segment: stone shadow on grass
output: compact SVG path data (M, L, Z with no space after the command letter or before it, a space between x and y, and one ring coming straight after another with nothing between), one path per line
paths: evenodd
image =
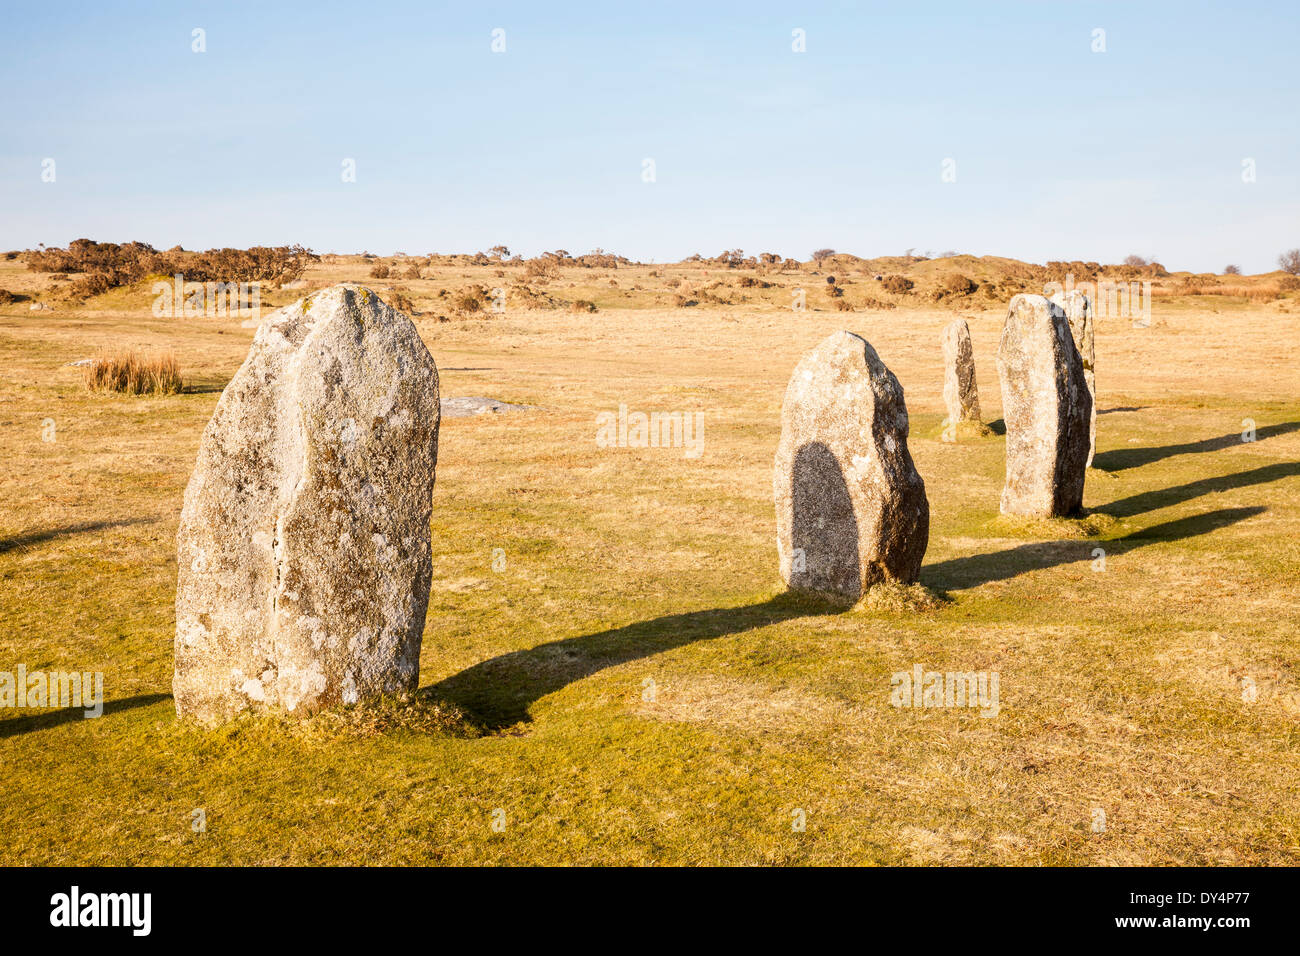
M1209 533L1265 512L1267 508L1255 506L1212 511L1155 525L1116 539L1075 539L1027 543L1007 550L951 559L924 567L921 576L923 584L942 594L976 587L989 582L1008 580L1025 573L1094 559L1093 549L1101 548L1108 559L1160 541L1176 541Z
M1161 508L1184 502L1209 493L1220 492L1271 482L1285 478L1300 476L1300 462L1288 462L1265 466L1233 474L1202 479L1167 488L1163 488L1137 494L1096 507L1094 511L1119 517L1130 517Z
M1173 456L1222 450L1242 444L1241 431L1230 434L1181 444L1143 448L1122 448L1096 453L1092 467L1109 472L1125 470L1150 464ZM1300 430L1300 422L1287 422L1256 428L1256 441Z
M100 717L85 717L86 707L70 707L57 710L44 710L36 711L26 716L0 721L0 740L81 720L97 720L115 713L151 705L171 698L170 694L157 693L140 695L106 702Z
M0 554L22 549L60 537L114 528L155 522L157 518L136 518L87 522L23 533L9 538L0 538Z
M694 643L745 632L796 618L832 614L847 610L846 605L789 591L762 602L738 607L712 609L668 615L595 633L572 637L497 656L472 666L420 692L454 704L470 714L490 732L530 720L529 708L541 698L605 669Z

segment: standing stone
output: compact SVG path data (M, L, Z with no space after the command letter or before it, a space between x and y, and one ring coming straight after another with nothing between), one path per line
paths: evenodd
M943 393L947 412L948 432L955 434L957 425L962 422L979 422L981 416L972 347L968 324L964 319L956 319L945 328L942 344L945 370L945 377Z
M1057 292L1051 300L1065 311L1073 339L1082 361L1085 381L1091 401L1089 425L1089 447L1086 466L1091 467L1095 453L1096 421L1097 412L1094 364L1095 360L1094 319L1092 306L1085 293L1077 289L1066 292Z
M368 290L348 283L330 288L271 314L259 327L249 354L221 397L203 435L184 501L178 536L174 696L178 714L211 723L248 709L271 709L299 713L417 688L420 647L431 580L430 522L439 426L439 392L436 365L411 322Z
M1081 509L1088 448L1088 424L1092 402L1084 379L1083 366L1064 311L1043 296L1022 294L1013 297L1000 342L998 365L1006 429L1006 481L1001 500L1002 513L1048 517L1075 514Z
M902 387L866 340L844 330L828 337L798 363L789 382L782 409L782 431L775 461L774 484L780 573L789 588L837 595L856 601L873 585L882 581L916 582L928 541L929 509L924 485L907 448L909 424Z

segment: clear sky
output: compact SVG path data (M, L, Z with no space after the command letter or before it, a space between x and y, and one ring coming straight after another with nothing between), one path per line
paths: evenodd
M867 256L948 250L1022 258L1116 261L1131 253L1155 256L1170 269L1269 271L1281 250L1300 246L1300 3L1286 2L1184 2L595 3L271 2L49 3L2 0L4 51L0 59L0 249L61 245L79 237L191 248L301 243L321 252L470 252L501 243L527 256L558 247L577 254L595 248L658 261L732 248L802 257L823 246ZM204 29L205 53L192 52L194 28ZM356 182L342 182L346 159L355 160ZM492 52L495 29L504 30L505 52ZM794 30L804 30L806 52L794 52ZM41 180L46 159L54 159L54 182Z

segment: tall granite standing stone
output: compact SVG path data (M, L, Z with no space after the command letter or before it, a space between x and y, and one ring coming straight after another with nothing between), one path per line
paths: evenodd
M1081 510L1087 456L1091 400L1085 380L1082 362L1072 336L1065 311L1042 296L1021 294L1013 297L1000 342L998 365L1006 429L1006 481L1001 500L1001 511L1006 514L1050 517L1074 514Z
M874 584L887 581L910 583L917 580L928 541L929 509L923 481L915 467L907 446L909 425L902 387L868 342L844 330L828 337L798 363L790 380L782 408L782 430L775 461L774 482L780 574L790 589L825 593L856 601Z
M955 434L955 426L962 422L980 422L981 415L971 339L967 322L962 319L956 319L945 328L942 342L945 376L943 394L947 412L947 424Z
M1089 446L1087 466L1091 467L1095 453L1096 423L1095 351L1094 318L1092 305L1084 292L1076 289L1066 292L1058 292L1051 299L1065 311L1076 347L1080 354L1091 405L1089 425Z
M365 289L351 284L334 286L273 313L260 325L246 360L226 388L204 433L184 501L178 536L174 697L178 714L211 723L251 708L300 713L386 694L414 690L431 580L430 524L439 420L438 374L433 360L410 320Z

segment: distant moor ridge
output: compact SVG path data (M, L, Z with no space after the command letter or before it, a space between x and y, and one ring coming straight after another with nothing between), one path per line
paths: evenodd
M1220 296L1246 303L1279 303L1300 293L1300 250L1279 256L1280 270L1247 277L1230 264L1220 273L1172 272L1148 257L1130 256L1117 265L1088 261L1050 261L1041 265L1002 257L946 253L937 257L912 254L867 258L821 248L804 261L767 252L751 256L736 248L708 258L697 253L676 263L642 263L599 249L582 255L559 249L525 259L504 245L471 254L319 254L300 245L190 251L177 246L163 251L143 242L109 243L80 238L66 247L5 252L0 267L0 307L31 299L31 308L135 308L145 304L159 282L255 285L263 296L285 289L314 291L342 280L368 280L395 308L441 320L489 315L511 309L591 312L613 308L682 308L744 305L817 310L851 311L932 306L984 309L1000 306L1018 293L1042 293L1048 284L1142 283L1151 297Z

